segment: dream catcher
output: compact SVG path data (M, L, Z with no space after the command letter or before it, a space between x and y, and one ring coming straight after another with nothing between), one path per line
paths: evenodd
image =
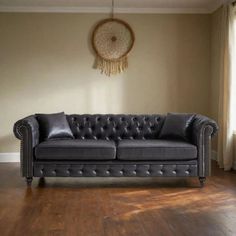
M132 48L134 43L135 37L133 32L131 28L127 23L122 20L114 18L114 0L112 0L112 17L101 21L97 24L93 32L92 37L92 45L95 52L96 56L95 68L100 69L101 73L105 73L108 76L114 75L123 72L128 66L128 55Z

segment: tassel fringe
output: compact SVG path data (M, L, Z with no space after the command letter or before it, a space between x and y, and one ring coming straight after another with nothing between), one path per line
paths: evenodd
M98 56L97 56L96 60L95 67L96 68L100 70L102 74L104 73L106 75L110 77L112 75L114 75L122 72L126 69L128 68L128 61L127 56L124 57L120 59L113 61L106 60Z

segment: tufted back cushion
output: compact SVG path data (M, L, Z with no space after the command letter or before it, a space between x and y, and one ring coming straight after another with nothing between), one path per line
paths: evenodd
M165 117L160 115L98 115L88 115L68 115L67 118L75 138L80 139L99 139L112 140L116 141L124 139L156 139L158 136L164 121Z

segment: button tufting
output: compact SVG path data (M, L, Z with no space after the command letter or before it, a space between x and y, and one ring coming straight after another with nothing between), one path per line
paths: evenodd
M138 164L140 165L125 164L118 167L117 165L109 164L103 167L95 164L91 165L82 165L74 166L70 165L63 167L60 165L45 164L44 166L37 164L34 166L34 170L38 175L38 177L47 176L55 176L53 177L60 176L85 176L93 176L93 177L102 175L109 176L167 176L197 176L197 165L186 165L180 166L165 164L167 165L149 164L151 165L144 164L146 165Z
M74 116L68 116L71 125L76 128L73 130L77 138L86 135L84 139L94 139L94 136L98 137L99 134L104 140L106 136L114 135L113 136L114 141L117 141L119 139L118 137L125 135L125 138L130 139L130 136L138 135L137 138L141 139L144 137L147 139L151 139L157 137L160 127L159 127L164 119L157 115L145 115L141 116L133 115L121 115L117 116L109 115L78 115ZM139 130L136 130L138 126Z

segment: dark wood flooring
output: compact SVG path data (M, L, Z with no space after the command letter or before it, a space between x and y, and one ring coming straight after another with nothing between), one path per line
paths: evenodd
M2 164L0 166L0 236L10 235L31 236L51 235L60 236L98 236L102 235L111 236L121 235L134 236L184 235L189 236L221 236L236 235L236 172L225 172L221 170L213 162L213 176L207 179L205 188L199 188L198 178L187 179L183 178L178 179L148 178L52 178L40 179L34 178L32 188L27 188L24 179L19 176L19 164L14 163Z

